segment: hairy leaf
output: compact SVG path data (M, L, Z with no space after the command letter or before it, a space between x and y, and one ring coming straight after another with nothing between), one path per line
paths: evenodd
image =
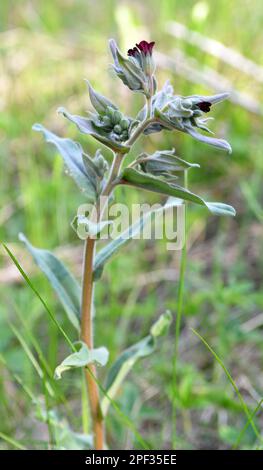
M101 277L105 263L115 254L119 251L121 247L129 242L136 237L136 235L142 231L145 225L149 222L151 218L154 213L164 211L171 207L178 205L178 201L174 198L170 198L165 205L162 206L158 209L150 211L144 214L117 237L111 241L100 250L96 255L94 264L93 269L93 274L95 282Z
M158 337L163 336L167 331L171 323L172 319L171 313L168 311L160 317L155 324L151 327L150 334L134 345L124 351L113 364L109 371L106 382L107 395L111 398L115 396L121 384L134 365L138 360L151 354L156 348ZM106 395L102 402L102 411L105 417L110 403Z
M195 167L200 168L199 164L190 163L178 157L175 153L175 149L169 150L157 151L150 155L145 153L140 155L137 160L140 165L141 169L146 173L150 173L156 176L161 175L167 176L168 173L180 172L186 169L194 168Z
M104 347L97 348L92 350L89 350L86 344L81 341L75 343L77 351L71 354L63 360L61 364L56 367L54 375L55 379L60 379L62 374L63 373L68 370L84 367L91 363L95 363L101 366L105 366L108 360L109 355L108 350Z
M79 332L80 305L81 290L77 281L63 264L61 261L56 258L54 254L46 250L35 248L27 239L23 233L19 234L19 239L24 242L27 248L33 257L35 262L46 276L62 304L67 314L69 320Z
M152 104L153 110L157 108L158 109L162 110L172 98L173 96L173 88L169 80L167 80L164 85L163 88L154 95L152 100Z
M226 215L233 216L235 215L235 211L233 207L226 204L213 202L214 203L207 202L199 196L193 193L178 185L172 184L155 177L151 175L140 172L132 168L125 168L120 178L120 184L127 184L139 188L179 198L188 201L192 202L196 204L204 206L208 208L210 212L216 215Z
M108 106L114 109L118 108L108 99L99 93L94 90L88 81L89 80L86 80L87 86L88 84L90 100L94 108L98 113L98 114L102 114L106 112Z
M33 130L42 132L47 142L54 144L61 155L68 170L70 175L79 187L86 195L89 201L94 201L97 197L97 193L96 174L90 170L89 172L83 162L83 151L81 145L68 138L61 138L44 127L40 124L34 124Z
M215 138L213 137L207 136L198 132L196 132L194 128L189 126L190 127L185 127L187 133L188 133L197 140L199 140L199 141L213 146L226 151L231 154L232 153L232 149L230 145L226 140L222 139Z

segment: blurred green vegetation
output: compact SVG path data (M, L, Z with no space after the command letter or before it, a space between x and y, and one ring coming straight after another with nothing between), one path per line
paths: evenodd
M222 370L189 327L194 327L213 347L231 372L251 413L263 395L262 289L262 190L263 148L261 102L262 96L262 78L259 73L233 66L189 43L170 34L167 23L176 21L239 52L263 68L262 32L263 6L259 0L215 1L165 0L126 1L108 0L97 2L90 0L3 0L0 7L0 134L1 177L0 239L8 243L69 335L70 327L61 308L42 274L38 273L18 241L18 232L23 231L35 245L56 250L79 277L81 266L81 246L70 226L78 205L84 200L71 180L65 176L61 159L31 128L34 122L39 122L61 135L78 139L90 154L96 150L96 142L82 137L55 112L60 104L79 114L90 107L84 79L88 78L97 90L108 96L129 114L135 114L142 104L142 98L129 92L109 70L108 38L114 37L124 49L141 39L156 40L156 50L175 59L175 70L158 69L159 84L170 78L178 94L210 93L215 90L202 83L192 83L192 74L177 73L178 49L188 63L208 77L211 69L232 84L232 88L258 104L258 112L251 112L242 104L229 102L216 107L214 127L216 134L232 142L233 154L229 156L192 140L189 136L169 133L141 139L135 149L176 148L178 155L202 165L190 174L190 187L211 200L221 200L235 206L239 214L234 220L217 219L194 207L189 210L189 249L183 324L180 347L178 391L171 386L174 339L173 331L155 354L137 365L116 401L132 420L151 448L165 449L171 446L171 402L175 393L178 409L178 448L221 449L233 446L247 421L236 395ZM45 392L46 380L22 346L10 325L15 325L37 362L43 365L40 348L52 372L68 349L37 300L1 249L0 268L0 401L1 433L14 439L27 448L47 448L48 431L35 400L67 419L76 433L81 431L81 413L79 399L81 384L78 373L72 373L56 384L53 396ZM106 267L102 282L96 286L96 342L108 346L111 362L122 349L145 335L154 319L168 307L176 315L176 293L180 252L166 252L165 243L140 241L130 245ZM107 422L110 448L140 448L138 443L113 410ZM249 425L241 437L239 448L259 448L262 444ZM120 190L117 196L128 203L149 200L149 193ZM254 419L259 431L263 424L260 409ZM3 438L0 445L2 449L14 447ZM30 392L21 385L14 374L18 375ZM69 406L63 406L66 395Z

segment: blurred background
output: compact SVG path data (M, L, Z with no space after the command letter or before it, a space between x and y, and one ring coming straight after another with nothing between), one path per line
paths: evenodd
M90 106L84 78L88 78L96 89L118 104L123 112L134 116L142 105L142 97L131 93L111 72L107 40L113 36L124 50L143 39L156 41L157 76L160 86L169 77L177 94L185 95L231 91L231 100L213 108L214 122L211 126L218 137L227 138L234 149L231 156L177 133L163 133L141 139L134 150L134 157L144 147L148 152L175 147L178 155L202 166L190 173L190 188L207 199L232 204L238 212L235 219L213 217L201 208L190 206L187 272L178 368L178 390L172 390L172 356L174 348L174 324L155 354L137 364L117 398L118 405L131 419L151 449L171 449L171 404L175 392L178 411L177 449L226 449L236 444L243 449L261 448L260 433L263 423L260 405L253 418L259 435L247 424L247 417L224 371L190 328L194 327L216 351L233 377L252 414L263 395L263 361L262 222L263 218L262 199L263 142L262 133L263 49L263 6L261 0L215 1L140 0L108 0L97 2L90 0L2 0L0 11L0 239L8 244L60 323L71 336L72 331L63 311L44 276L35 267L31 258L18 240L18 232L23 231L34 245L52 250L79 276L81 271L82 242L78 240L70 225L79 204L86 201L70 179L65 175L61 158L40 136L31 130L33 123L39 122L60 135L78 139L92 155L98 146L91 138L84 138L55 111L61 104L75 114L82 114ZM49 393L45 377L69 351L36 297L23 280L19 272L1 248L0 261L0 448L48 449L48 429L44 415L49 408L66 448L74 448L76 435L82 429L80 403L81 384L79 372L70 373L55 386L55 393ZM141 241L131 244L107 266L96 291L96 341L110 349L110 363L124 349L147 334L151 325L167 307L176 315L178 267L181 253L166 251L165 241ZM109 448L141 448L134 436L113 410L107 422ZM147 193L123 190L117 194L126 203L159 200ZM103 149L110 161L111 153Z

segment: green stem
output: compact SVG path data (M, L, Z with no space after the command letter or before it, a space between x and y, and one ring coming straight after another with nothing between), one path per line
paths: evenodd
M172 409L172 442L173 448L175 448L177 439L176 433L177 433L176 399L176 395L178 387L177 380L177 367L179 347L180 332L181 328L181 323L183 312L183 302L184 294L185 274L186 269L187 249L186 226L186 201L185 206L184 228L185 238L184 243L181 254L180 269L178 289L177 310L175 329L175 342L173 364L173 386ZM188 189L188 174L186 169L184 172L184 185L185 189Z
M85 243L83 262L82 302L81 317L81 337L83 341L89 349L93 349L93 317L92 313L94 289L93 274L93 265L95 252L96 242L95 238L88 238ZM103 417L100 406L100 401L95 364L91 364L85 372L85 376L91 414L94 442L94 446L96 450L103 450L104 446L104 428ZM115 153L109 178L105 188L101 195L107 199L114 187L114 182L118 176L123 158L123 154ZM97 205L97 222L101 220L105 206L105 200L103 208ZM85 415L85 411L83 408L83 423L85 430L87 427L87 421ZM85 401L85 397L82 393L82 403L84 409Z
M144 120L136 129L133 133L130 138L127 142L126 144L129 146L133 145L137 139L150 124L156 122L156 119L154 118L151 118Z
M87 346L89 350L93 350L93 320L92 316L93 300L93 263L95 251L95 239L89 238L85 241L84 256L83 278L82 291L82 300L81 323L81 339ZM104 429L102 416L100 408L99 392L97 383L93 378L96 374L96 368L95 364L91 364L89 368L92 372L92 376L87 369L85 372L86 382L89 398L90 409L92 420L93 430L94 446L96 450L102 450L104 446Z
M94 285L93 280L93 264L95 252L95 247L96 241L92 238L88 238L85 243L83 269L82 296L81 321L81 337L83 341L89 349L93 349L93 326L92 309ZM95 365L93 363L85 372L86 383L89 399L95 448L97 450L102 450L104 447L104 432L103 417L100 406L100 399ZM97 216L97 222L101 221L107 200L115 186L120 170L123 159L123 154L116 152L114 156L109 178L105 187L101 194L106 200L102 200L102 207L100 207L100 200L96 208ZM148 118L139 125L127 143L130 147L134 143L144 130L154 119ZM83 415L83 423L85 428L88 426Z
M83 432L84 434L88 434L90 430L89 427L89 416L90 416L88 411L89 409L89 405L87 391L85 375L85 371L83 371L82 376L81 390L82 396L82 426Z
M114 156L111 169L109 178L105 187L101 194L101 197L108 197L114 188L116 180L120 170L122 162L123 162L124 156L122 153L115 153ZM98 217L99 220L102 216L102 211L101 211Z

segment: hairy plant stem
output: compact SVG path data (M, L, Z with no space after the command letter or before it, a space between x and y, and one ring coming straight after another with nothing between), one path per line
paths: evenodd
M95 251L95 239L89 238L85 241L84 254L83 281L82 292L81 332L81 339L86 344L89 349L93 349L93 321L92 317L93 301L93 263ZM93 430L94 446L96 450L102 450L104 446L104 430L102 412L101 414L100 405L99 392L97 384L93 377L96 377L96 368L94 364L91 364L85 371L85 375L89 399L91 418L92 416L92 426Z
M93 305L93 293L94 289L93 282L93 266L96 244L96 239L88 237L85 242L83 262L82 304L81 315L81 338L85 343L89 349L93 349L93 317L92 313ZM94 446L96 450L103 450L104 446L104 430L103 417L100 406L100 402L98 386L96 380L96 368L94 364L85 370L85 375L89 401L92 423L94 442ZM109 178L107 183L101 195L107 199L114 187L114 181L117 177L120 169L123 158L123 154L115 153ZM102 207L97 203L97 223L102 217L105 204L105 200Z
M134 144L134 143L137 139L150 124L156 122L156 119L154 118L150 118L145 120L136 128L136 129L129 139L126 144L130 146Z
M86 344L89 349L93 349L93 317L92 313L93 305L93 293L94 289L93 282L93 264L96 246L96 239L89 237L85 242L83 262L82 302L81 315L81 339ZM96 378L96 366L93 364L85 370L85 375L92 421L92 425L94 441L94 446L96 450L103 450L104 446L104 432L103 415L100 406L99 390ZM124 156L122 153L115 152L109 178L105 187L101 194L102 207L99 200L96 206L97 223L102 219L103 213L108 199L115 186ZM130 147L134 143L144 130L154 119L146 119L137 128L127 143Z
M184 295L185 273L186 269L187 249L186 224L186 201L185 203L185 211L184 228L185 238L184 243L181 254L180 266L179 281L178 288L177 309L175 329L175 342L173 362L173 387L172 408L172 441L173 449L175 448L177 439L176 432L177 434L176 397L178 387L177 380L177 366L179 347L179 342L182 316L183 312L183 299ZM185 189L188 189L188 172L186 169L184 172L184 185Z

